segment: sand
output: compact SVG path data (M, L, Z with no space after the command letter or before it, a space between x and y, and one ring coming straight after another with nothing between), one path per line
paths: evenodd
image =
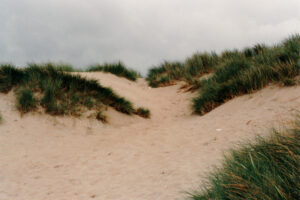
M191 115L190 100L195 94L181 92L178 85L158 89L149 88L143 78L135 82L109 74L95 72L91 73L80 73L84 76L100 80L102 85L111 87L119 94L129 99L137 106L142 106L150 109L152 113L151 119L144 119L137 116L127 116L110 109L107 113L110 123L105 125L93 119L66 117L54 117L40 113L30 113L21 117L15 107L14 96L12 92L7 95L0 94L0 111L4 119L0 127L0 200L75 200L79 199L132 200L138 199L149 200L182 199L187 196L185 192L189 192L198 188L208 172L214 167L221 163L223 152L242 141L253 139L256 134L266 135L268 129L278 123L287 123L300 107L300 86L282 88L272 85L253 94L238 97L217 108L204 116Z

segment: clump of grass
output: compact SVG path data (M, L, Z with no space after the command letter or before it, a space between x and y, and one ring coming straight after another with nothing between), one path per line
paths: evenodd
M140 107L142 108L138 108L136 111L136 114L144 118L150 118L150 111L147 109Z
M186 59L185 64L185 74L187 74L191 76L192 77L198 77L204 74L212 72L214 69L218 64L220 59L216 53L212 52L211 54L205 52L203 53L197 53L195 54L191 57Z
M30 66L33 65L46 66L50 66L56 70L58 71L69 72L82 72L82 70L80 69L74 68L71 64L60 62L56 63L52 62L47 62L45 63L37 64L33 63L29 64Z
M191 57L186 59L185 62L168 62L166 61L160 65L156 67L151 68L148 73L146 79L151 87L160 87L172 85L177 81L185 81L190 84L189 80L194 78L198 78L204 74L209 73L213 71L215 66L219 64L219 57L214 53L208 54L210 53L196 53Z
M135 81L136 81L137 78L140 77L140 74L137 72L135 70L126 68L124 64L120 62L115 63L100 65L94 65L88 68L87 70L88 72L99 71L108 72L116 75L122 77L124 77L130 80Z
M295 128L283 133L275 131L270 138L266 139L260 138L253 144L248 144L239 149L231 151L230 155L226 157L222 167L215 170L208 178L208 183L204 186L200 192L191 195L191 199L198 200L206 200L213 199L217 200L226 199L234 200L247 199L270 199L274 200L285 199L299 199L300 178L300 169L300 126L299 125Z
M295 35L286 40L280 45L268 48L263 45L256 45L251 52L251 58L249 58L250 52L238 54L238 52L232 54L228 60L217 67L213 76L207 80L202 81L198 96L193 101L194 112L198 114L205 114L228 100L233 98L236 96L249 93L262 88L271 83L277 83L282 82L286 85L294 84L293 83L292 79L300 74L300 65L299 61L300 55L300 35ZM229 57L228 52L225 57Z
M294 79L286 78L288 79L284 79L283 82L284 86L292 86L296 85L296 81Z
M106 88L102 86L95 80L88 80L83 78L78 75L73 75L56 68L51 64L40 65L32 64L23 69L18 69L10 65L5 65L0 67L0 84L1 92L9 92L14 87L16 88L18 99L19 108L23 113L34 110L35 106L32 105L40 105L45 108L45 111L50 114L57 115L79 115L84 111L92 109L97 110L101 109L103 105L111 106L116 110L126 114L134 114L135 110L130 102L124 98L119 96L113 92L110 88ZM27 104L30 100L31 97L32 102L36 102L36 104ZM19 88L31 88L25 90ZM34 98L34 93L35 95L40 98Z
M14 67L13 65L9 64L3 64L5 65L1 65L0 76L0 92L4 93L8 93L14 86L19 84L24 77L25 75L23 71Z
M194 92L198 90L202 85L202 81L198 79L192 78L194 79L189 80L186 84L182 85L180 89L185 89L185 92Z
M96 114L96 119L104 123L107 123L108 121L106 116L100 111L99 110Z
M164 62L164 63L157 67L151 68L149 71L146 79L151 87L156 87L167 86L172 84L174 80L180 80L180 77L181 79L183 74L182 74L184 67L182 63L178 62Z
M20 88L17 92L17 107L20 111L22 113L26 113L30 111L35 110L37 107L38 102L36 98L35 98L33 93L32 90L31 90L27 88Z
M60 104L58 102L58 95L57 93L59 92L60 86L57 82L52 81L48 81L44 87L44 95L41 99L41 105L45 108L46 112L55 115L62 115L66 113L67 112L67 108L64 106L68 104L67 103L69 99L70 98L66 98L65 101ZM70 102L69 105L73 104L74 103Z
M0 125L2 123L3 119L1 112L0 113Z
M51 65L57 70L66 72L70 72L81 71L73 68L75 67L71 66L73 65L67 64L57 64L49 63L46 65Z

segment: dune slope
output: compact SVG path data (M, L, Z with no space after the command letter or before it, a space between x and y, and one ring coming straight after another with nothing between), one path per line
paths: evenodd
M113 200L128 199L173 199L186 197L184 192L196 189L203 177L214 165L218 165L224 151L239 141L253 138L256 130L263 132L275 124L287 122L300 106L300 87L292 87L280 88L276 86L270 86L253 94L238 97L217 108L204 116L191 116L190 101L193 95L179 91L179 85L155 89L149 88L143 78L135 82L109 74L98 72L91 73L79 73L83 76L100 80L102 85L112 87L117 93L131 101L138 106L145 106L151 110L151 119L144 119L137 116L127 116L112 110L106 111L111 124L105 125L93 119L64 117L54 117L38 113L30 113L21 117L15 107L13 93L6 95L0 93L0 110L4 120L0 127L0 199L13 199L17 200L30 199L109 199Z

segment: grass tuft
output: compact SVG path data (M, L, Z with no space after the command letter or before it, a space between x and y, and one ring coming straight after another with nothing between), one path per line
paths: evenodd
M270 138L265 139L261 138L257 139L256 143L252 144L248 144L241 148L236 150L232 150L229 156L226 157L222 167L215 170L208 178L208 183L204 186L200 192L191 194L191 199L198 200L208 200L213 199L217 200L226 199L234 200L247 199L270 199L274 200L289 199L299 199L300 189L300 159L300 126L299 125L295 128L282 133L275 131Z
M5 65L1 65L0 76L0 92L4 93L8 93L14 86L20 83L20 82L24 77L24 72L21 70L16 68L12 65L8 64L3 64Z
M140 77L140 74L134 70L126 68L124 64L120 62L115 63L100 65L94 65L88 68L87 72L99 71L108 72L116 75L122 77L124 77L130 80L135 81L136 81L137 78Z
M151 115L149 110L144 108L139 108L136 110L136 114L144 118L150 118L150 114Z
M159 87L171 85L174 83L174 80L180 80L178 79L182 78L182 72L184 67L182 63L178 62L164 62L164 63L157 67L151 68L149 71L146 79L151 87Z
M296 81L294 79L286 78L288 79L284 79L283 82L284 86L292 86L296 85Z
M108 123L107 117L100 111L98 111L96 115L96 119L104 123Z
M27 112L35 110L37 107L38 102L36 98L35 99L34 94L31 89L25 88L20 88L17 92L17 107L20 111L22 113L27 113Z
M177 81L184 81L189 82L193 78L197 78L203 75L212 71L215 66L219 61L218 55L214 53L208 54L210 53L196 53L191 58L187 58L185 62L168 62L166 61L159 66L151 68L148 73L146 79L151 87L162 87L172 85Z

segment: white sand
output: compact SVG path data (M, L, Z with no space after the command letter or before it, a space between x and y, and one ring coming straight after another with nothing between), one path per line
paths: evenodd
M283 123L289 120L296 109L300 107L300 87L279 88L272 85L256 93L235 98L202 117L191 115L190 102L191 94L178 91L179 86L173 86L164 88L150 89L143 80L139 79L136 83L109 74L97 73L87 73L83 75L100 80L102 85L112 87L116 92L132 101L135 105L149 108L152 113L152 118L147 120L136 116L129 117L112 110L108 110L110 124L104 125L97 121L85 118L77 119L70 117L52 117L48 115L36 113L30 113L21 117L14 104L14 97L12 92L7 95L0 94L0 110L4 119L0 127L0 200L77 200L87 199L120 200L150 200L183 199L185 192L197 189L206 173L215 165L219 164L224 151L238 141L253 138L257 129L262 132L278 122Z

